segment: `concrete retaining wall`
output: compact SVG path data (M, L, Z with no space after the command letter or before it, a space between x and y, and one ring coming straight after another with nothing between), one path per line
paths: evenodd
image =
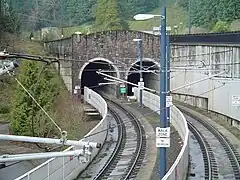
M239 122L234 121L240 121L240 106L233 105L232 100L233 96L240 96L240 46L226 45L206 45L184 44L174 44L172 48L172 57L171 64L174 68L171 74L172 77L171 82L171 90L173 90L173 97L177 100L181 101L194 106L206 109L216 114L216 113L224 119L230 120L232 125L238 127ZM224 73L197 83L174 91L174 89L187 84L221 73L222 71Z
M173 165L171 167L167 173L164 177L163 180L176 180L180 179L182 180L186 179L188 170L188 157L189 149L188 142L189 132L186 120L180 110L173 105L171 108L171 123L175 128L178 132L183 142L183 145L181 150ZM159 115L160 113L160 98L159 96L146 91L143 91L143 104L147 107L154 111L156 111ZM137 88L135 86L134 90L134 94L139 100L139 93Z
M187 94L177 94L173 93L171 94L174 100L182 102L198 108L206 109L207 111L208 107L208 99L204 97L200 97Z
M85 169L90 162L84 163L80 162L77 157L72 158L70 157L61 157L59 158L52 158L16 179L17 180L60 180L64 179L67 180L71 180L77 177L81 171ZM103 98L98 94L90 89L85 87L84 90L84 98L86 102L90 104L98 110L102 116L102 120L87 134L86 133L85 138L80 141L90 141L95 142L104 143L108 131L104 131L95 135L88 137L86 137L90 135L99 132L104 129L108 128L107 113L107 104ZM99 149L93 148L92 155L92 159L98 154ZM72 146L65 150L66 151L74 150L80 148Z

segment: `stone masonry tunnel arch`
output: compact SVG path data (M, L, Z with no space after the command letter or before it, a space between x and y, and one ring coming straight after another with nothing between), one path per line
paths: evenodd
M143 58L142 63L143 67L142 71L146 70L153 71L155 72L143 72L143 76L144 86L153 89L159 89L159 83L155 83L158 82L159 82L159 74L160 64L156 61L150 58ZM137 71L140 70L140 62L141 61L137 60L135 62L131 64L126 73L126 74L125 78L130 82L136 84L140 81L140 74L133 71ZM133 95L132 88L133 86L129 84L127 86L127 94L128 96L132 96Z
M90 60L83 65L80 70L79 75L79 79L81 83L81 94L85 93L84 92L83 87L86 86L92 89L97 90L102 90L106 92L110 92L114 94L115 94L116 89L116 85L105 85L99 86L99 83L105 83L109 81L103 79L105 78L105 77L101 75L97 74L97 71L101 69L105 73L119 78L120 77L120 73L118 69L110 60L103 58L102 58L98 57L100 58L95 58ZM110 72L105 72L108 71Z

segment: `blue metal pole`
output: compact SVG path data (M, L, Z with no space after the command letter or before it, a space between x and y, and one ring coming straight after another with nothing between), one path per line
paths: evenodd
M161 49L161 60L160 65L161 63L160 80L160 126L161 128L165 128L166 126L166 86L166 6L164 6L162 10L161 25L161 35L160 40L161 38L161 45L160 43ZM162 179L166 173L166 147L160 147L160 179Z
M139 49L139 53L140 67L140 83L144 82L143 81L142 68L142 38L140 33L139 38L141 40L138 41ZM142 96L143 94L142 89L140 89L140 107L142 107Z
M170 61L171 51L169 35L168 34L166 38L167 54L167 73L166 88L167 96L170 96ZM166 127L170 127L170 107L167 107L166 110L166 114L167 118Z
M191 34L191 0L188 0L188 33Z

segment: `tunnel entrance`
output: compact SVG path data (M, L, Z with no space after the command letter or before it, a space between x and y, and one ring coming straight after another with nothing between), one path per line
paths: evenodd
M101 72L102 72L109 75L117 77L117 71L116 67L115 67L107 61L101 60L96 60L92 62L91 62L85 66L82 72L82 74L80 74L81 84L81 94L84 94L84 86L88 86L87 87L96 91L101 91L110 92L114 93L115 88L116 90L116 85L99 85L99 83L105 83L110 82L104 79L105 77L101 75L97 74L97 71L101 70Z
M159 68L157 64L155 62L151 61L143 61L142 64L143 68L141 69L144 71L153 71L151 72L144 72L142 73L143 75L144 86L148 88L154 89L158 89L157 84L159 84ZM138 83L140 80L140 73L133 71L139 71L140 69L140 63L139 61L133 65L132 66L129 71L127 77L127 81L132 82L130 83L138 84ZM133 95L132 88L135 86L128 84L127 87L127 94L128 96L132 96Z

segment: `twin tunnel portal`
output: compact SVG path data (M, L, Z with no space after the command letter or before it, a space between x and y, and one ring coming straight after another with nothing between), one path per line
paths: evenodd
M116 85L109 85L110 81L104 77L104 76L97 73L99 71L112 76L123 79L126 81L136 84L140 81L140 61L138 60L132 64L128 67L120 68L118 68L118 64L115 64L108 60L104 59L96 59L98 58L89 61L83 65L80 71L79 78L81 82L81 87L87 86L88 87L95 90L104 91L111 86L114 87ZM157 81L158 83L159 77L159 67L160 69L159 63L151 59L143 59L142 62L142 73L144 84L145 87L153 89L160 88L156 84ZM128 84L124 83L127 89L126 95L128 96L132 96L133 94L132 89L133 85ZM84 92L82 87L81 94L85 93ZM123 78L120 77L125 77Z

